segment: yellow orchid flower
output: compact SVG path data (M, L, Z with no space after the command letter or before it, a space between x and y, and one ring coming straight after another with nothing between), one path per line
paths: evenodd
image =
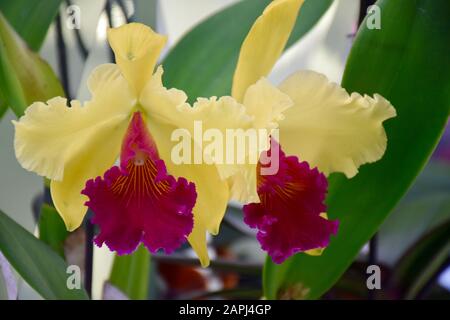
M82 105L79 101L71 101L68 108L66 99L59 97L43 102L33 103L15 124L15 150L17 159L24 168L51 179L51 196L69 231L80 227L88 207L94 212L92 221L100 226L100 232L94 242L99 245L106 244L110 249L122 254L132 252L141 241L152 252L161 249L170 253L187 238L204 267L209 264L206 242L207 231L217 235L229 197L227 181L221 178L218 168L213 164L177 164L172 161L171 154L176 143L170 139L174 130L190 126L189 120L201 116L206 125L228 127L237 123L242 126L247 121L241 105L230 97L218 99L201 99L191 106L187 102L186 94L180 90L164 88L161 80L163 71L161 66L153 73L157 59L166 42L166 38L152 31L149 27L136 23L131 23L108 31L108 40L115 54L117 64L105 64L95 68L88 81L88 86L93 98ZM120 166L113 165L119 157ZM200 148L194 143L194 148Z
M242 165L229 179L231 198L250 204L244 205L244 220L250 227L258 229L257 239L275 262L280 263L295 252L304 252L318 256L328 244L330 235L337 232L338 223L327 219L324 202L327 186L326 176L334 172L340 172L351 178L357 174L359 166L379 160L386 150L387 139L382 122L397 115L393 106L380 95L375 94L373 98L355 93L350 95L338 85L330 82L325 76L313 71L299 71L290 76L276 88L265 79L282 53L304 0L274 0L266 8L263 13L255 22L242 45L233 80L232 96L244 105L248 114L257 121L266 119L260 123L269 128L277 127L280 135L276 139L272 137L270 148L261 157L270 157L276 150L278 154L279 168L275 174L269 175L261 174L261 169L268 165L262 163ZM284 95L293 102L289 104L268 104L267 101L279 100ZM278 148L281 144L283 151Z

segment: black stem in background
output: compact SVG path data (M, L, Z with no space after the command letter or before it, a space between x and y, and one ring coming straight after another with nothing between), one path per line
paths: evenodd
M239 262L235 261L219 260L211 260L209 268L217 270L225 271L236 272L241 274L258 275L262 273L262 265L260 264ZM156 254L151 256L155 261L173 264L177 264L193 266L200 266L200 262L197 258L193 258L182 256L175 254L169 256L161 254Z
M376 233L370 240L369 242L368 265L377 265L377 261L378 241L378 237ZM369 289L368 292L368 299L370 300L374 300L375 298L376 289Z
M358 25L361 25L367 13L367 9L374 4L375 4L376 0L360 0L360 8L359 12Z
M107 17L108 22L108 26L112 28L114 27L112 19L112 9L111 0L106 0L105 9L105 10ZM115 61L114 53L110 47L109 48L109 54L110 62L114 63Z
M57 52L58 58L59 72L63 88L66 94L67 98L70 102L71 98L69 87L68 66L67 62L66 49L63 33L62 26L62 18L59 13L56 18L56 32Z
M123 1L121 0L116 0L116 2L118 5L123 15L126 22L127 23L131 22L130 21L130 18L129 20L127 9Z
M91 213L88 211L85 222L85 269L84 282L85 288L89 296L92 297L92 289L93 267L93 246L94 230L94 226L90 220Z
M439 277L450 265L450 257L448 257L439 267L433 275L433 276L428 279L428 280L419 292L417 293L416 298L418 300L422 300L426 297L427 297L429 293L435 284Z
M82 38L81 34L80 29L76 28L73 29L74 32L78 48L83 58L83 60L86 60L89 53L89 51L86 46ZM66 3L66 7L68 7L72 5L72 3L70 0L66 0L65 3Z

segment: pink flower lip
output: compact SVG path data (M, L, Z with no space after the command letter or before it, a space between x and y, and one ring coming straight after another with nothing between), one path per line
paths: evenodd
M94 212L92 222L98 225L101 230L93 241L99 246L106 244L112 251L116 251L119 255L132 253L141 242L153 253L161 249L166 253L171 253L186 241L187 237L193 229L193 215L192 210L195 204L197 195L194 184L181 177L177 179L167 173L164 161L159 158L156 145L151 136L140 113L136 112L133 116L122 144L120 167L114 166L106 171L103 177L88 180L82 193L90 199L85 204Z
M258 193L261 203L251 203L244 206L244 222L253 228L258 228L257 238L263 250L267 251L275 263L281 263L295 253L328 246L330 236L337 233L338 227L338 221L331 221L319 216L327 210L324 203L328 185L326 177L315 168L311 169L307 162L300 162L296 156L286 156L276 141L271 139L271 148L275 147L279 148L279 171L273 175L258 175ZM261 167L258 165L258 173Z

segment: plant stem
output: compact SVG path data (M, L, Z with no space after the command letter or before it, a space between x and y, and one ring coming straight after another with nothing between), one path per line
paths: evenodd
M105 9L105 10L107 17L109 27L112 28L114 27L113 23L112 12L112 7L111 0L106 0ZM111 63L115 63L115 59L114 54L111 48L109 46L109 59Z
M62 18L59 14L56 18L56 37L57 47L58 63L58 67L62 85L66 95L66 97L70 102L71 98L69 85L68 68L66 50L62 27Z
M80 29L76 28L73 28L74 33L76 40L77 46L82 56L84 61L87 59L89 52L82 38L81 34ZM71 7L69 6L73 5L72 1L68 0L66 0L65 3L66 7Z

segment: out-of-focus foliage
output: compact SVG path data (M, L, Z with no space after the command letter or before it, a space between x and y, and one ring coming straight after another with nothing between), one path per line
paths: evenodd
M38 51L44 40L48 30L56 15L63 0L42 0L38 1L22 0L0 0L0 11L4 15L15 30L33 51Z
M70 290L67 285L68 277L67 266L63 259L48 246L34 236L2 212L0 210L0 250L14 268L32 288L34 288L44 299L89 299L83 288Z
M45 101L54 96L65 96L59 81L50 66L35 53L28 48L26 44L9 24L5 18L0 12L0 63L2 67L0 70L0 97L4 99L3 103L10 106L17 116L21 116L28 105L36 101Z

